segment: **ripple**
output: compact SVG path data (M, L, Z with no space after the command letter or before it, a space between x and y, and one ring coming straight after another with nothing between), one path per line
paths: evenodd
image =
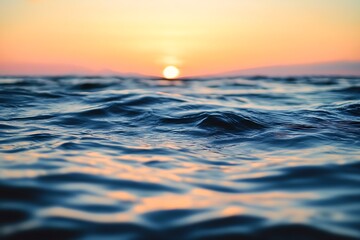
M360 173L359 169L360 164L357 163L355 164L339 166L299 166L291 168L286 168L281 170L282 174L277 175L258 178L250 179L242 179L238 181L246 181L253 182L262 183L266 185L276 185L276 188L297 189L301 189L305 188L308 189L319 188L323 189L332 188L341 188L345 185L356 188L356 186L359 186L360 181L356 178Z
M73 173L69 173L67 174L59 174L55 175L55 174L47 176L42 176L38 178L38 181L43 182L49 183L53 182L60 183L64 183L68 182L74 184L78 183L95 184L100 184L107 187L109 189L119 189L117 188L132 190L144 191L157 192L155 191L164 192L179 192L179 190L175 188L166 186L162 184L151 183L147 182L140 182L122 179L113 179L101 176L92 176L87 174Z
M170 81L143 77L92 77L58 76L54 77L0 77L0 217L0 239L358 239L360 235L359 227L360 155L360 120L359 77L292 77L284 78L262 77L219 77Z

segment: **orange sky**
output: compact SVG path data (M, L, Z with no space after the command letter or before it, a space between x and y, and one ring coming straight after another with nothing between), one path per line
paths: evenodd
M107 69L125 73L129 72L153 75L160 75L163 68L168 65L176 65L181 69L182 75L201 75L271 65L284 65L345 60L351 61L360 59L360 0L304 0L298 1L270 0L108 0L3 0L0 3L0 66L2 70L11 69L25 75L34 65L47 66L36 70L40 73L48 71L65 72L70 69L80 69L95 72Z

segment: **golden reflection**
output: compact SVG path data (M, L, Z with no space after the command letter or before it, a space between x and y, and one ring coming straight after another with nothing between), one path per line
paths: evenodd
M13 161L17 159L18 158L14 155L5 155L1 158L4 160L9 161Z
M178 169L171 170L167 169L167 170L145 166L142 164L151 161L175 161L171 157L163 156L129 155L125 155L114 157L95 152L89 152L83 156L69 157L69 161L79 163L86 166L67 168L67 171L79 171L94 174L105 175L113 177L117 177L128 180L141 182L160 183L164 181L180 182L184 180L179 175L179 170L184 170L184 168L181 164ZM193 167L188 169L185 168L185 172L193 172L195 164L184 163L188 166L190 165ZM91 165L88 167L85 165Z
M106 194L109 197L113 199L114 199L127 202L132 202L136 201L137 197L127 192L121 191L114 191Z
M221 211L221 215L224 216L232 216L239 215L243 214L246 210L244 208L233 206L229 206L231 207L227 207Z
M241 205L247 206L256 205L270 208L283 207L287 206L292 200L307 199L313 199L319 196L313 193L291 193L293 194L282 192L256 193L237 194L221 193L199 188L196 188L185 194L169 194L147 197L140 199L136 206L134 206L133 213L140 214L151 211L181 209L196 209L213 208L217 206L221 206L227 204L231 204L235 203ZM234 206L223 209L221 213L224 215L231 215L242 214L246 212L245 208L238 206Z
M0 170L0 179L8 179L25 178L33 178L47 174L47 172L43 170L12 170L6 169L8 170Z
M0 146L1 149L6 150L10 150L14 149L14 146L12 145L4 145Z
M282 209L277 212L278 216L272 216L270 210L265 213L274 218L287 217L295 221L301 221L312 216L312 211L302 212L295 209L291 204L295 201L314 199L320 197L315 193L295 193L277 192L239 193L235 194L215 191L203 188L192 188L195 183L220 184L213 179L194 179L190 177L185 177L200 171L219 171L230 175L221 181L222 186L236 187L242 184L231 181L236 175L238 179L240 171L243 177L261 177L265 173L253 172L254 169L263 168L272 168L283 162L283 158L267 156L267 161L249 163L237 166L216 166L205 164L196 164L192 162L180 161L167 156L156 156L132 155L112 156L97 152L88 152L81 156L68 156L66 160L75 164L70 167L66 166L53 170L28 170L0 171L0 177L12 178L25 177L31 178L43 175L79 172L94 175L102 175L107 177L139 182L174 185L178 184L186 189L191 189L186 192L178 193L163 192L159 195L145 196L138 196L134 193L123 190L121 185L117 191L102 191L93 190L102 197L84 196L76 201L103 204L105 200L129 202L129 210L121 214L93 214L67 209L53 208L44 212L48 215L68 216L80 219L94 219L99 222L118 221L129 221L139 214L155 211L181 209L212 209L222 216L240 215L260 207L268 209ZM176 164L176 168L164 169L146 166L143 164L154 160L162 162L170 162ZM37 153L30 153L28 157L32 162L47 156ZM299 160L294 158L290 163Z
M39 215L43 217L60 217L73 219L77 219L85 221L89 221L89 220L101 223L126 222L130 222L134 220L130 214L124 213L112 213L114 214L108 213L104 214L96 213L91 213L83 211L72 209L60 207L52 207L50 208L46 208L43 210L39 212Z
M134 213L139 214L140 214L152 211L163 210L184 209L188 209L200 207L204 207L208 206L202 202L199 202L195 200L192 196L188 195L167 194L167 195L156 196L144 198L133 208Z

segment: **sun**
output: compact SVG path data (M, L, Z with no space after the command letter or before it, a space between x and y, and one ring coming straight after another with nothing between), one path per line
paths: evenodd
M180 73L179 69L177 67L173 66L167 66L163 71L163 77L167 79L174 79L178 77Z

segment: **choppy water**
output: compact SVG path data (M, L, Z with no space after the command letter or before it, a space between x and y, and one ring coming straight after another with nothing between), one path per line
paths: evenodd
M174 81L140 78L85 78L71 77L37 78L19 78L1 77L0 85L0 238L21 239L291 239L356 239L360 236L360 78L355 78L231 78L193 79Z

